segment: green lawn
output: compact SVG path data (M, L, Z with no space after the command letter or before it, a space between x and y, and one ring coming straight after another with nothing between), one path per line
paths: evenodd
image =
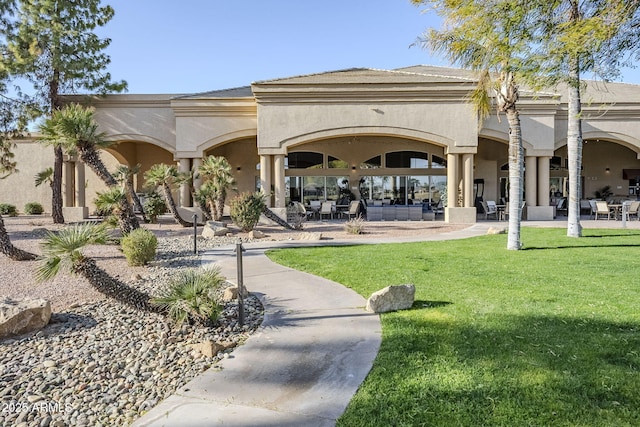
M567 238L565 229L522 229L523 251L506 251L506 234L453 241L342 247L301 248L272 251L268 254L274 261L342 283L365 297L390 284L415 283L416 299L413 309L382 315L383 341L375 365L338 424L350 426L640 426L640 232L628 230L585 230L583 239Z

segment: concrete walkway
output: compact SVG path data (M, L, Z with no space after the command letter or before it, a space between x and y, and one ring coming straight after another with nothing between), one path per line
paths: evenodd
M306 245L329 245L455 239L485 234L488 227L495 224L476 224L463 230L418 238L330 241L308 242L288 241L245 244L246 251L243 256L244 284L252 292L259 295L265 308L264 323L244 344L233 351L232 357L221 362L222 370L209 370L191 381L135 422L135 426L333 426L370 370L381 342L380 316L363 311L367 301L355 292L334 282L272 263L264 254L265 249ZM231 246L203 253L203 265L218 265L229 281L235 281L237 260Z

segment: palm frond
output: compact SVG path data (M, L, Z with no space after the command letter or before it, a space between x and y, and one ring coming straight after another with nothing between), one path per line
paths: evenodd
M53 174L54 172L52 167L49 167L44 170L36 174L34 178L35 180L35 186L37 187L45 183L51 184L53 181Z
M108 237L107 226L102 224L98 225L88 223L84 223L65 227L56 233L48 232L41 244L42 255L37 270L36 277L40 280L45 280L54 277L61 269L72 271L75 264L84 257L82 249L89 244L100 243L105 243Z

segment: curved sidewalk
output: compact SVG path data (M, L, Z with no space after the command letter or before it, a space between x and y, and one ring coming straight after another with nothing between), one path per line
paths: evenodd
M334 426L371 368L381 341L380 316L363 311L367 301L355 292L337 283L273 263L264 254L266 249L281 247L389 242L393 241L438 240L470 237L486 233L487 226L477 224L464 230L415 239L379 239L370 241L270 242L245 244L246 251L243 256L244 284L248 290L260 296L265 308L264 323L244 344L235 349L230 358L220 362L221 370L210 369L188 383L135 422L133 426ZM218 265L229 281L235 281L237 264L234 247L225 247L203 253L203 265Z

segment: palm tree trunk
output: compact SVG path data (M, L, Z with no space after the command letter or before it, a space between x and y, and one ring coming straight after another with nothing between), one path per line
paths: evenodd
M112 299L140 310L164 314L166 310L156 305L152 304L150 296L144 292L134 288L110 276L102 269L96 265L95 260L89 258L83 257L75 263L73 268L75 272L85 277L92 286L101 293Z
M172 195L169 185L163 184L162 186L166 201L169 209L172 214L177 222L184 227L193 227L193 223L185 221L180 215L177 209L177 207Z
M63 157L63 150L59 145L54 148L54 163L53 180L51 185L52 189L52 218L54 224L61 224L65 223L63 214L62 181Z
M521 229L523 176L523 168L524 160L519 113L514 105L506 110L506 114L509 124L509 214L508 235L507 250L519 250L522 246L520 233Z
M92 145L84 144L78 144L81 160L90 167L93 172L104 181L108 187L116 187L118 183L110 172L109 172L100 158L98 151ZM139 222L133 211L132 207L128 200L125 196L120 204L120 215L119 220L121 231L125 235L140 227Z
M582 134L581 123L580 68L579 62L578 58L570 58L568 105L568 120L567 147L568 163L569 185L569 196L567 202L568 213L567 234L568 237L582 237L582 227L580 221L581 168L582 162Z
M132 183L131 179L127 179L125 184L127 189L127 191L130 195L134 205L136 209L140 211L144 222L147 223L148 221L144 209L138 196L133 186L133 181Z
M8 233L5 228L3 219L0 214L0 252L1 252L10 258L15 261L27 261L34 260L38 257L36 255L20 249L16 248L11 242Z

